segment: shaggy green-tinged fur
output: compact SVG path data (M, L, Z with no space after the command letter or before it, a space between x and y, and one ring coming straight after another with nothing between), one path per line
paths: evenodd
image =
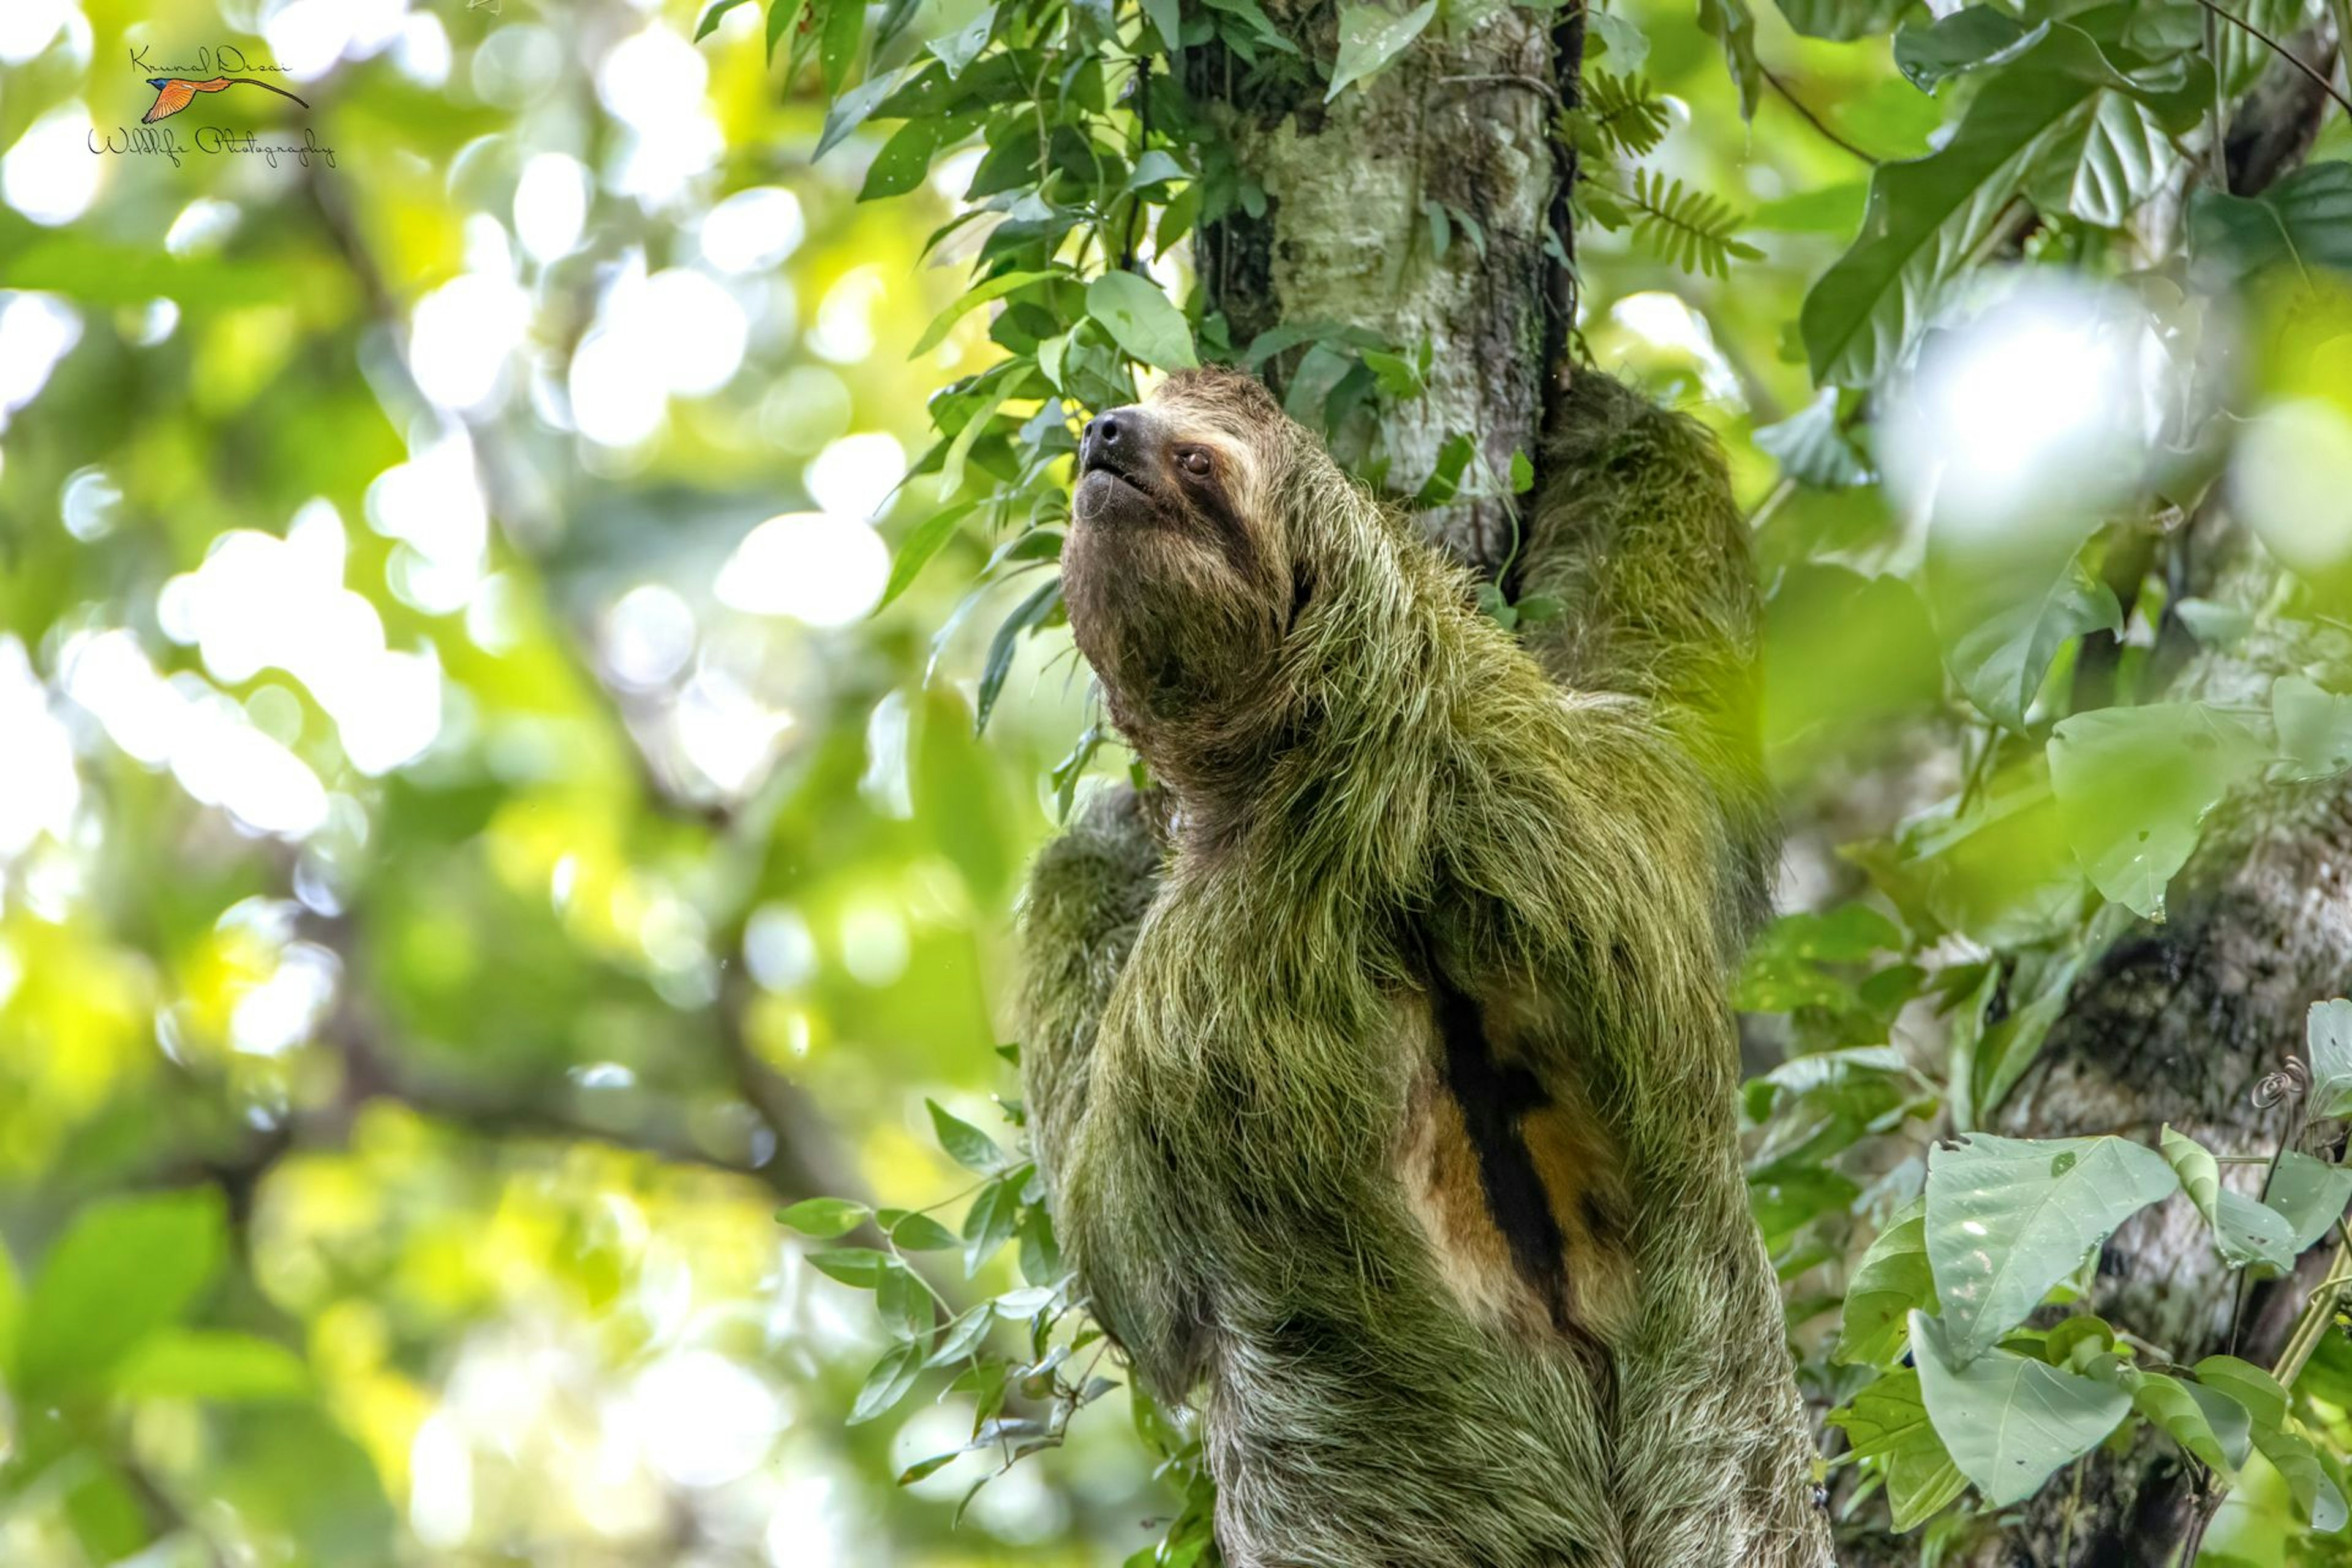
M1074 619L1117 718L1170 796L1105 794L1038 860L1025 905L1024 1057L1035 1136L1060 1231L1096 1312L1152 1388L1202 1408L1223 1552L1235 1568L1815 1568L1831 1561L1771 1270L1748 1210L1735 1141L1736 1048L1726 973L1758 909L1769 842L1749 724L1754 606L1740 524L1705 437L1597 376L1582 376L1544 462L1552 479L1532 521L1521 589L1562 597L1570 614L1522 645L1474 608L1469 581L1351 482L1252 383L1218 374L1175 378L1153 399L1153 416L1247 448L1249 548L1230 571L1173 534L1121 533L1080 517L1065 565ZM1466 1309L1412 1205L1399 1154L1427 1109L1434 998L1451 990L1476 1001L1489 1050L1599 1121L1592 1157L1631 1198L1621 1243L1633 1266L1634 1310L1607 1322L1514 1325Z

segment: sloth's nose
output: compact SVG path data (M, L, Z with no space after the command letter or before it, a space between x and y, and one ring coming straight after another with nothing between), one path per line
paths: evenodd
M1079 454L1081 469L1110 468L1130 475L1148 462L1150 433L1150 422L1140 409L1130 406L1108 411L1090 421L1082 430Z

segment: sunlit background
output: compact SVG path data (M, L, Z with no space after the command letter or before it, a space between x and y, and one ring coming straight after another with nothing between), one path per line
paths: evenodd
M1010 578L966 599L993 542L966 535L877 616L896 540L928 513L926 396L995 353L977 311L930 354L908 351L956 288L963 244L918 264L977 156L946 156L914 196L860 207L864 137L811 164L823 103L766 66L756 5L698 44L684 0L9 0L0 10L0 1344L31 1332L41 1272L133 1192L194 1194L87 1298L90 1374L26 1369L0 1402L0 1563L289 1563L936 1564L1115 1563L1168 1510L1112 1399L952 1519L984 1455L897 1490L899 1468L962 1440L969 1412L954 1399L852 1429L841 1416L880 1342L866 1298L815 1274L772 1217L780 1201L827 1191L926 1205L961 1184L928 1136L924 1096L994 1127L1012 889L1055 810L1046 775L1092 716L1066 633L1024 642L983 739L971 722L988 635L1030 584ZM2145 297L2039 287L1961 303L1885 426L1889 485L1791 491L1749 433L1804 411L1810 384L1784 333L1805 284L1852 233L1867 171L1768 100L1756 132L1741 124L1713 46L1664 5L1646 67L1677 111L1658 166L1735 195L1768 255L1728 285L1685 278L1605 236L1586 244L1583 329L1596 353L1724 431L1774 589L1772 755L1801 823L1787 896L1824 892L1841 790L1895 756L1944 689L1908 581L1924 557L2068 551L2200 413L2180 405L2185 346ZM2352 412L2315 394L2255 419L2238 493L2281 552L2338 562L2352 536ZM1766 47L1851 133L1887 157L1920 153L1941 111L1873 57L1793 38L1765 17ZM131 151L151 75L226 43L278 66L312 108L206 98L176 120L180 157ZM230 123L317 152L227 155L191 150L199 125ZM137 1354L103 1354L110 1312L150 1332Z

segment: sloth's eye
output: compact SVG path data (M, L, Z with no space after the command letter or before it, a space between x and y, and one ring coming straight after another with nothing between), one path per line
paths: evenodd
M1186 474L1194 478L1207 478L1212 469L1213 462L1207 451L1199 447L1187 447L1180 452L1177 458L1179 465Z

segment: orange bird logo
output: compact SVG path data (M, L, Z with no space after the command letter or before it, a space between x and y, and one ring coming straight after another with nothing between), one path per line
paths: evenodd
M158 89L157 99L142 118L142 124L149 124L179 112L192 101L195 94L219 92L237 84L256 86L289 98L307 108L307 101L285 89L252 78L221 76L203 81L171 78L149 79L149 85Z

